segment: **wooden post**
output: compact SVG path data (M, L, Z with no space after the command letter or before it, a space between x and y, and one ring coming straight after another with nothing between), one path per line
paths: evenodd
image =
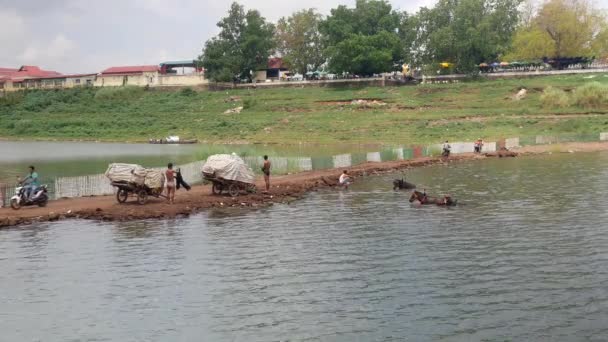
M1 208L5 207L5 203L6 195L7 184L0 183L0 208Z

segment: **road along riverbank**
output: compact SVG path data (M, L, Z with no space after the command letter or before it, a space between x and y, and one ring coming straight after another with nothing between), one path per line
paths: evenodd
M145 219L167 219L179 217L185 217L205 209L239 207L259 208L278 203L288 203L300 198L310 191L325 187L333 187L337 185L338 178L343 168L303 172L291 175L272 177L272 185L270 193L266 194L260 192L241 196L234 198L227 196L213 196L209 185L194 186L190 192L178 191L175 204L167 204L164 199L151 199L147 205L140 205L130 199L126 204L118 204L114 196L102 196L81 198L63 199L49 202L47 207L25 207L17 211L7 208L0 208L0 228L8 227L38 222L47 222L74 218L107 221L125 221ZM489 153L481 155L471 153L455 155L449 158L449 163L494 157L510 157L518 154L530 154L568 152L588 152L608 150L608 143L569 143L563 144L535 146L522 148L515 153ZM437 157L426 157L407 160L383 162L370 162L347 168L353 177L358 177L391 172L443 163L447 161ZM258 190L263 188L263 179L257 179ZM387 183L387 189L393 186Z
M319 188L336 186L339 176L343 169L329 169L318 171L311 171L271 178L271 191L267 194L259 192L236 197L212 195L210 185L195 186L188 192L181 190L177 192L175 204L169 204L163 199L150 199L146 205L139 205L132 198L124 204L117 204L115 196L104 196L64 199L49 202L45 208L34 207L25 207L17 211L7 208L0 208L0 228L38 222L46 222L74 218L107 221L124 221L144 219L164 219L187 216L205 209L214 208L246 207L255 208L263 207L278 203L288 203L300 198L308 192ZM386 162L370 162L347 168L352 177L359 177L442 163L446 162L440 158L432 157L427 157L409 160ZM457 162L487 157L482 155L464 154L450 157L449 162ZM257 179L257 189L263 189L263 179ZM389 184L387 189L393 186Z

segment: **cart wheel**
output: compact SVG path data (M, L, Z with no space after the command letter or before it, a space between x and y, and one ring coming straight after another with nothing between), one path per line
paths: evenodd
M118 203L125 203L127 199L129 194L128 191L120 188L116 194L116 198Z
M146 191L144 190L140 190L137 194L137 200L140 205L142 205L146 204L148 197L148 195Z
M221 194L223 189L222 184L218 183L213 183L212 188L212 193L215 195L219 195Z
M21 206L20 205L19 201L16 199L11 199L10 204L11 208L15 210L19 210Z
M240 191L239 186L236 184L230 184L229 188L228 189L229 195L233 197L237 197L239 195Z

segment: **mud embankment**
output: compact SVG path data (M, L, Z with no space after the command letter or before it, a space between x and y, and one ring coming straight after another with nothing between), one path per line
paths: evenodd
M329 169L318 171L309 171L291 175L272 177L270 194L260 193L244 195L234 198L227 196L213 196L209 185L194 186L190 192L182 190L177 192L175 204L169 204L163 199L150 199L147 205L139 205L132 198L126 204L118 204L114 196L104 196L56 200L50 202L46 208L26 207L17 211L7 208L0 208L0 228L32 223L55 221L73 218L106 221L125 221L145 219L167 219L188 216L210 208L248 207L253 208L265 207L278 203L288 203L300 198L310 191L336 186L339 176L343 169ZM470 154L462 154L451 156L447 162L441 158L427 157L401 161L381 162L370 162L347 168L351 176L356 178L370 175L393 172L411 168L449 162L450 163L490 157L512 157L523 154L529 154L569 152L588 152L608 150L608 143L595 142L593 143L575 143L535 146L518 149L517 153L509 152L497 152L480 155ZM263 189L263 182L260 178L257 182L258 189Z
M32 223L55 221L73 218L106 221L124 221L146 219L166 219L180 217L186 217L205 209L214 208L245 207L256 208L268 206L278 203L289 203L302 197L308 192L322 188L335 187L342 169L329 169L318 171L309 171L291 175L272 177L271 181L272 187L269 193L260 193L264 186L261 178L257 183L259 191L255 194L242 195L235 198L227 196L213 196L209 185L194 186L191 191L181 190L177 192L175 204L169 204L163 199L151 198L146 205L139 205L131 198L124 204L118 204L114 196L102 196L81 198L63 199L49 202L48 206L43 208L35 207L25 207L17 211L7 208L0 209L0 228ZM411 160L387 162L371 162L347 168L354 178L401 170L446 162L439 158L428 157ZM450 157L449 162L455 162L483 158L484 156L469 154Z

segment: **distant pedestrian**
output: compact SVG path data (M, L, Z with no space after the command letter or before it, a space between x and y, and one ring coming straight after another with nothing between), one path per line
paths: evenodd
M477 153L481 153L483 145L483 141L480 137L474 144L474 152Z
M442 147L442 156L445 157L449 157L451 153L451 146L448 141L449 140L446 140Z
M169 203L173 204L174 202L176 187L176 172L173 168L173 164L169 163L165 172L166 183L167 195L167 199Z
M270 179L271 163L269 160L267 155L263 155L264 162L262 167L262 171L264 175L265 187L265 192L269 193L270 189Z

